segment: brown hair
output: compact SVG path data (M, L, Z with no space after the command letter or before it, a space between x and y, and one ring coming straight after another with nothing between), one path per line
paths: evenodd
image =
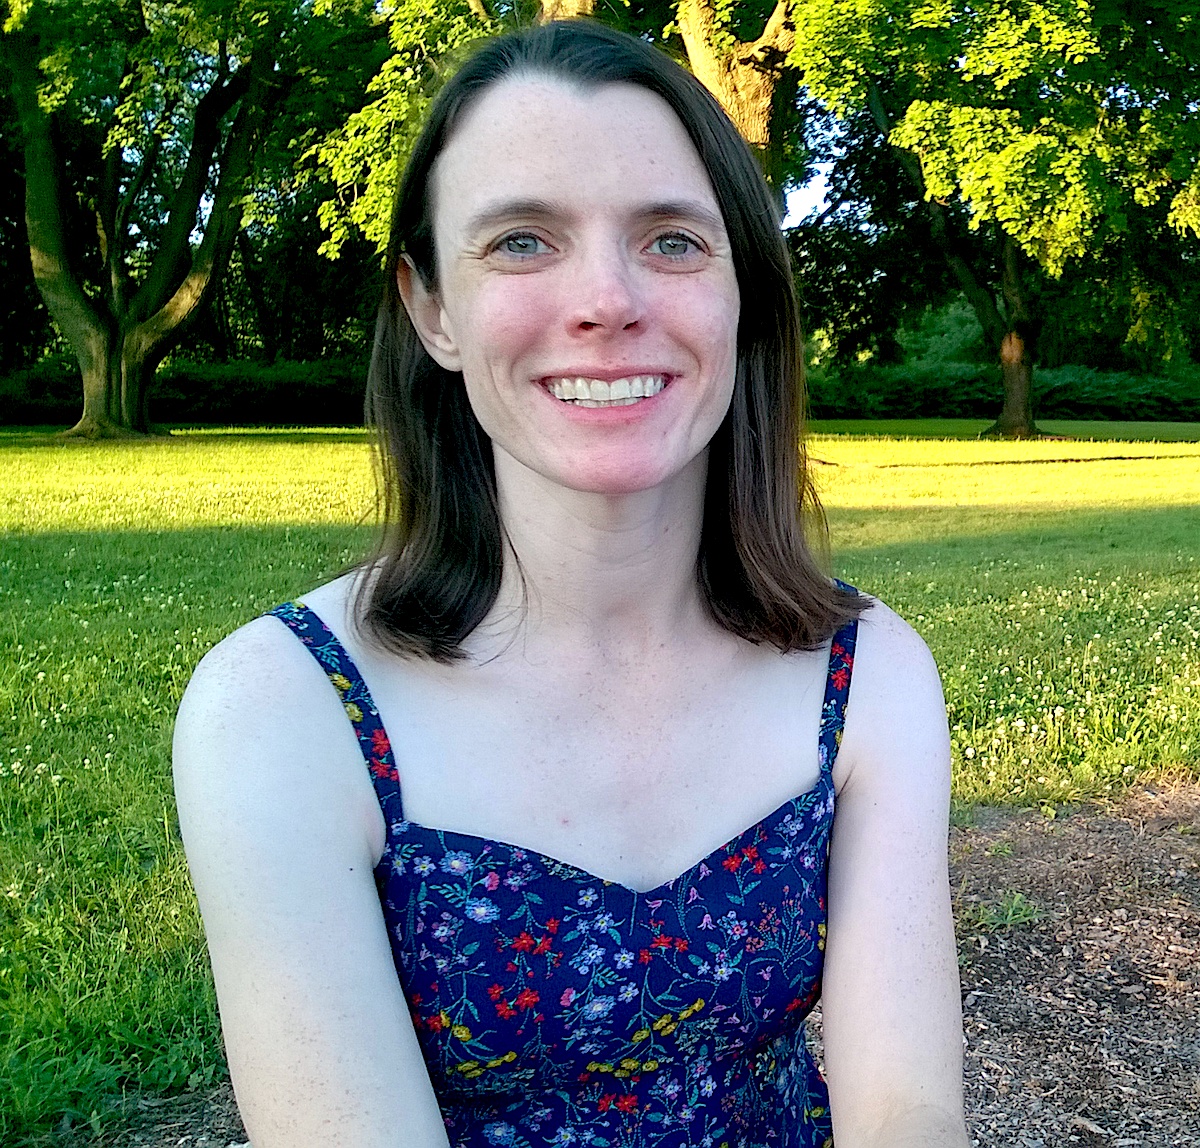
M368 418L377 427L385 525L358 590L357 611L366 634L393 651L445 660L461 656L461 642L486 617L499 592L505 542L499 513L491 445L470 409L461 375L441 369L424 350L401 302L396 282L398 262L407 254L427 287L436 287L437 273L428 182L433 165L466 111L491 85L515 74L545 74L587 88L619 83L634 84L663 97L680 119L707 170L730 237L742 305L737 338L737 375L730 410L711 444L697 576L712 615L721 626L750 641L772 643L782 651L816 648L865 606L864 598L826 576L805 541L806 518L823 548L828 533L805 464L802 433L803 361L790 264L773 198L749 149L709 92L694 77L647 43L586 20L570 20L511 33L486 42L440 90L408 161L394 209L368 389Z

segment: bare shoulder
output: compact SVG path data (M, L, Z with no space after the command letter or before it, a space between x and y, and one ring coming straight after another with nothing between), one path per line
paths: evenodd
M302 643L277 618L262 616L235 631L210 650L196 667L182 700L174 732L173 762L176 791L184 824L194 826L190 850L204 825L229 818L257 836L267 832L272 821L278 822L284 801L293 827L308 816L320 821L338 820L357 829L366 823L368 838L377 845L377 808L352 727L327 676Z
M918 759L933 763L940 774L946 730L945 704L935 660L925 642L910 624L878 599L871 599L871 604L861 617L843 745L835 777L843 783L857 766L879 760Z
M207 652L198 664L184 694L177 722L177 733L182 728L185 733L200 721L208 732L213 732L213 721L236 731L239 727L288 726L292 717L302 714L319 719L323 712L340 714L340 706L325 704L337 701L324 673L307 650L278 618L263 615L234 631ZM318 587L303 599L316 605L318 614L325 619L331 609L339 622L348 603L350 580L348 576Z

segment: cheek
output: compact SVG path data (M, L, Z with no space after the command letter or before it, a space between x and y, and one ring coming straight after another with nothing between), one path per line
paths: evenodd
M504 377L520 369L521 358L547 330L553 314L551 294L531 276L524 277L514 276L503 284L481 290L456 311L453 320L457 341L463 353L464 374L470 383L478 379Z

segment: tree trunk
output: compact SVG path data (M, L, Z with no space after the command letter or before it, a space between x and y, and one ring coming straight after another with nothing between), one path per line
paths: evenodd
M1026 296L1021 286L1018 248L1011 236L1004 235L1002 253L1002 283L1007 315L1002 315L996 299L958 249L948 227L945 206L928 197L919 156L888 142L899 162L928 208L932 236L977 317L986 339L999 356L1002 377L1003 401L1001 414L983 435L1013 438L1037 437L1040 433L1033 419L1032 403L1033 351L1035 324L1031 321ZM878 85L872 84L868 95L869 110L885 140L889 139L891 127Z
M999 348L1004 398L1001 415L984 435L1013 438L1036 438L1040 433L1034 422L1032 404L1032 386L1037 324L1032 322L1020 272L1021 255L1016 241L1006 233L1002 241L1002 285L1008 320L1006 331Z
M1013 438L1037 437L1038 431L1033 421L1032 406L1032 386L1033 364L1025 341L1015 329L1006 334L1000 350L1004 397L1002 413L984 435Z
M797 78L785 61L795 38L787 0L779 0L760 37L749 44L733 38L719 20L715 0L681 0L678 11L678 25L693 74L713 94L753 150L769 184L778 195L781 217L783 206L783 165L782 130L797 90Z
M161 239L144 279L129 299L124 278L125 215L147 173L140 171L119 203L120 155L111 152L106 164L102 207L97 218L102 250L110 275L98 298L86 293L69 258L63 209L63 170L48 114L39 102L41 44L23 32L3 35L0 48L9 71L25 148L26 226L35 281L59 329L75 351L82 378L84 404L80 420L65 434L78 437L109 437L149 433L148 396L157 365L177 343L225 271L242 216L242 199L260 137L285 81L275 73L274 60L263 54L246 61L236 72L223 71L199 101L194 114L192 140L183 172L174 193ZM191 244L198 209L219 150L219 174L202 240L194 251ZM232 125L225 120L236 109Z
M541 0L541 9L539 17L539 23L547 23L554 20L563 20L593 15L595 0Z

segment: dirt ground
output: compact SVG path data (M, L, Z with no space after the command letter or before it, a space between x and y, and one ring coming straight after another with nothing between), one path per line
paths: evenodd
M1050 820L1034 811L975 810L972 824L952 828L950 852L962 967L968 1120L973 1143L981 1148L1041 1148L1073 1144L1086 1148L1184 1148L1200 1141L1200 786L1140 791L1115 809L1088 808ZM225 1087L166 1100L138 1100L124 1129L93 1138L67 1132L57 1140L62 1148L236 1148L246 1141L230 1092Z

